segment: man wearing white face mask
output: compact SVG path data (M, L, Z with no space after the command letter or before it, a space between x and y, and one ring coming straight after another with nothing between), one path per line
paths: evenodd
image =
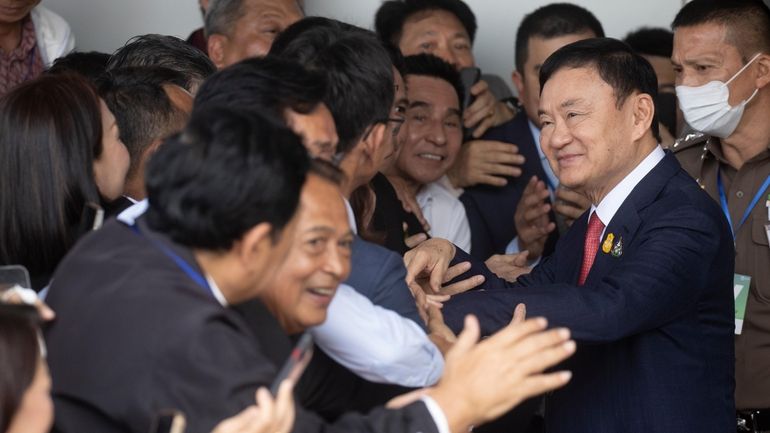
M698 133L688 134L674 145L673 149L682 165L720 205L732 228L736 246L735 274L736 354L736 406L738 410L739 431L770 431L770 246L770 37L770 10L758 0L747 0L726 2L717 0L694 0L681 9L673 23L675 35L672 60L677 72L677 96L686 121Z

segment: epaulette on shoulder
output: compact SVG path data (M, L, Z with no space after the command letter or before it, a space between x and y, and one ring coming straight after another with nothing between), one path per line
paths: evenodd
M670 148L671 151L675 153L700 145L705 145L708 140L709 140L710 136L703 133L697 132L691 132L676 140Z

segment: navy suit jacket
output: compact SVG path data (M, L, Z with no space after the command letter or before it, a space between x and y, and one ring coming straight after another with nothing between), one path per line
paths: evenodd
M404 317L411 319L425 330L425 324L420 318L414 298L405 282L406 272L402 257L394 252L355 236L352 247L351 262L351 272L345 283L349 285L372 301L373 304L392 310Z
M567 326L578 343L577 353L564 364L574 373L570 383L547 398L546 425L548 433L573 432L609 433L614 432L735 432L733 392L734 387L733 296L734 249L730 231L718 207L681 168L670 152L630 193L605 230L624 243L620 257L599 251L584 286L577 286L588 216L587 211L559 241L554 253L512 287L487 273L487 289L455 296L442 309L449 325L457 331L465 314L475 313L487 335L507 324L517 303L525 302L529 316L546 316L551 326Z
M500 141L515 144L519 148L519 153L525 157L525 163L521 166L522 174L517 178L507 177L508 183L502 187L486 185L478 185L466 188L460 199L465 208L471 231L471 254L481 260L485 260L491 255L504 253L507 245L516 235L514 216L517 205L530 178L536 176L543 181L546 175L541 164L535 141L530 130L526 113L521 109L515 118L504 124L489 130L482 139ZM544 251L544 256L551 253L559 234L554 231L549 238ZM552 211L550 220L554 221L554 216Z

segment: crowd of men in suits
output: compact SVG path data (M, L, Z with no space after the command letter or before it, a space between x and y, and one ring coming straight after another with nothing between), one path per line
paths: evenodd
M601 23L585 8L567 3L551 3L526 14L517 30L513 81L517 98L476 67L472 50L478 23L462 0L387 0L377 9L373 32L329 18L307 16L298 0L201 0L206 26L187 41L160 35L137 36L112 55L74 52L55 61L43 74L10 87L0 99L1 217L0 263L28 268L31 287L0 292L2 301L36 306L0 306L0 432L170 432L183 419L187 432L625 432L770 432L770 9L759 0L693 0L681 8L669 30L644 28L622 41L605 37ZM24 68L0 50L1 67ZM22 13L0 2L0 17ZM24 36L31 20L15 20ZM171 430L159 421L172 410Z

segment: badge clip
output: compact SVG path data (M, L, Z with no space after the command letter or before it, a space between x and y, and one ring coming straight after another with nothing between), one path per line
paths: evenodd
M617 258L623 255L623 248L622 237L619 237L617 242L612 249L611 254L613 257Z
M614 234L612 233L608 233L602 245L602 250L605 254L609 253L612 249L614 238Z

